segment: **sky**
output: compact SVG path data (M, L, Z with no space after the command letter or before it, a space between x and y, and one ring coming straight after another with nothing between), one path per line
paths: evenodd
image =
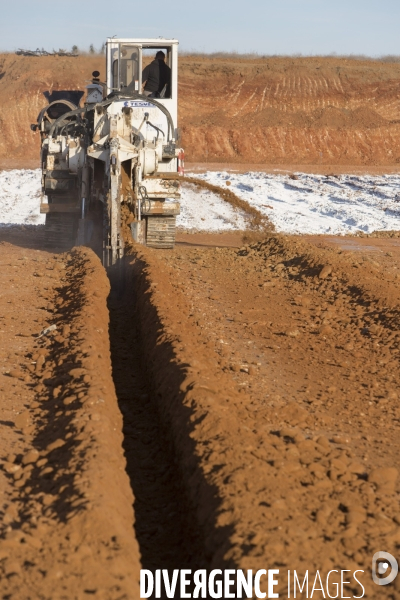
M377 56L400 53L400 1L396 0L234 0L227 1L205 0L166 0L111 2L107 0L69 0L65 4L54 0L0 0L0 51L13 51L19 48L71 49L74 44L86 51L91 43L98 49L106 37L170 37L179 39L182 51L214 52L218 51L267 54L362 54Z

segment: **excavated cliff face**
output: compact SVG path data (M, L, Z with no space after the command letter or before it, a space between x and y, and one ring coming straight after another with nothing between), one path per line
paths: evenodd
M396 164L400 156L398 149L399 125L399 65L376 62L328 58L281 58L250 60L219 60L188 58L181 62L181 122L183 126L185 143L190 159L214 161L223 159L232 162L250 162L272 164L334 164L353 165Z
M400 139L400 64L333 58L267 58L252 59L185 56L180 58L179 90L180 124L187 160L194 161L280 164L395 165L400 161L399 143ZM28 128L46 102L41 92L66 88L83 89L95 68L105 75L105 61L103 56L59 57L23 57L4 53L0 58L0 99L2 106L0 117L0 159L11 158L35 159L38 155L39 138Z

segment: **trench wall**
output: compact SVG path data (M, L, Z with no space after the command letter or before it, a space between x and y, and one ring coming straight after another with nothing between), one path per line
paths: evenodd
M21 509L17 519L23 524L21 528L10 530L0 542L0 556L13 555L13 570L22 577L9 575L1 581L1 592L9 598L80 598L88 595L105 600L138 598L140 560L139 551L134 534L133 496L126 471L122 445L122 421L112 379L108 327L107 297L111 289L106 274L97 256L89 249L78 248L64 256L65 273L54 300L47 308L52 313L51 324L57 328L33 343L33 352L41 352L40 366L32 375L37 402L32 408L31 417L35 431L31 446L26 448L30 463L23 467L23 474L15 491Z

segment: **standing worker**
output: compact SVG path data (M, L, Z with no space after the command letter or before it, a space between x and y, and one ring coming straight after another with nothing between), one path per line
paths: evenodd
M155 98L170 98L171 80L171 69L165 62L165 55L163 51L157 51L155 58L148 66L147 64L142 73L142 93L147 96Z

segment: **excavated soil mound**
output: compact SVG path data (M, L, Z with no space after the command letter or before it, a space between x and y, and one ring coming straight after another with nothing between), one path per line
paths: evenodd
M189 161L271 164L375 166L379 165L394 166L400 162L400 101L400 64L368 60L354 60L338 58L267 58L253 59L182 56L179 65L179 123L182 133L182 143ZM104 77L106 59L100 56L62 57L30 57L2 54L0 58L0 100L2 107L1 120L0 158L3 165L13 166L27 164L38 157L39 138L28 129L46 103L42 92L63 89L84 89L93 70L98 69Z
M106 600L132 598L132 590L138 586L139 550L133 531L133 496L126 473L122 445L122 421L112 381L108 332L109 320L106 301L110 289L107 277L97 257L89 249L78 249L69 254L53 256L43 252L22 250L2 242L0 246L1 276L13 275L7 286L2 285L1 350L3 357L0 387L1 392L0 549L0 585L2 598L48 600L93 597Z
M174 440L179 466L203 535L206 559L212 567L254 569L280 568L280 594L287 596L287 569L304 577L308 569L311 589L318 569L326 592L326 576L331 569L349 569L344 595L361 595L362 589L351 573L355 572L371 598L391 598L398 593L399 582L388 588L373 585L370 576L371 556L381 547L395 555L400 539L398 516L398 456L399 452L398 359L400 348L399 276L396 263L388 256L384 261L328 248L319 248L287 236L272 236L258 243L238 249L178 247L174 252L135 251L132 275L135 284L146 365L164 420Z

